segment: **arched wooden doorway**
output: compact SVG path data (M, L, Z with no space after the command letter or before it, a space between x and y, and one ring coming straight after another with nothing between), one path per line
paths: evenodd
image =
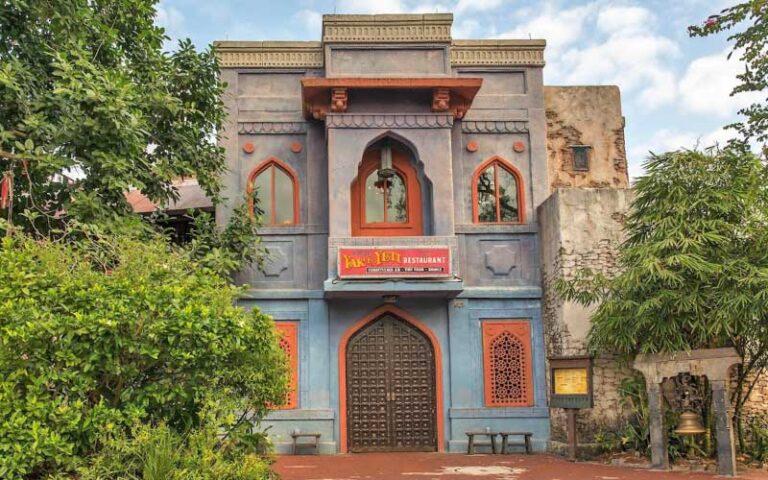
M435 349L429 337L415 326L390 312L383 312L379 317L364 326L350 337L346 344L345 356L346 390L345 394L346 418L346 445L349 452L434 451L438 450L438 388Z
M392 167L395 173L390 177L384 178L379 175L382 160L383 146L369 148L364 154L356 178L351 187L351 204L352 236L419 236L423 234L422 189L417 171L411 161L410 154L401 147L392 145L391 150Z

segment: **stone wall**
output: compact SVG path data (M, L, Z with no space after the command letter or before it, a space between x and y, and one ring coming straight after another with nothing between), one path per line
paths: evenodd
M568 87L544 87L544 94L547 128L547 147L549 182L550 191L564 187L627 188L629 184L624 137L624 118L621 111L620 91L616 86L570 86ZM586 171L574 170L572 145L588 145L589 167Z
M557 280L572 278L580 268L588 268L610 275L617 272L616 255L618 246L622 240L623 223L631 201L631 191L627 189L605 188L558 188L539 209L539 217L542 247L543 291L543 318L547 356L578 355L586 353L586 339L590 324L590 316L593 310L571 302L561 301L553 286ZM615 427L621 415L618 387L622 380L633 374L629 368L621 368L612 358L600 358L595 361L593 377L595 407L579 413L579 436L582 442L591 442L598 431ZM552 441L565 441L565 415L563 409L551 409Z

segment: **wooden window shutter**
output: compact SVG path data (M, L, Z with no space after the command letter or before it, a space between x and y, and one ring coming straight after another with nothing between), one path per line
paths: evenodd
M285 404L275 407L275 409L298 409L298 322L284 321L282 322L276 322L276 329L280 337L280 346L286 354L288 358L290 369L290 381L289 392Z
M533 398L531 340L530 323L527 321L513 320L482 321L483 356L484 370L484 386L485 406L490 407L522 407L533 406Z

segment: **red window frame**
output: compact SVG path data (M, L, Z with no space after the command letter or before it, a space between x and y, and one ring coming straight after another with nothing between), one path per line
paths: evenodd
M280 346L286 353L288 357L290 372L290 383L288 395L284 404L274 407L274 409L279 410L298 409L298 383L299 379L298 370L298 322L290 321L280 321L275 323L275 327L280 339Z
M403 223L394 223L386 222L367 223L365 215L365 183L369 175L380 167L381 149L369 149L365 153L356 178L351 186L351 198L352 236L372 237L379 236L419 236L423 234L422 208L421 201L421 188L417 172L406 153L396 148L392 148L392 166L403 179L406 191L407 211L407 221ZM386 207L383 214L386 219Z
M299 184L297 174L286 164L275 157L271 157L264 161L251 171L248 178L247 189L249 196L249 210L253 215L254 209L254 200L252 196L255 181L258 176L273 166L287 174L292 182L293 198L293 215L291 223L276 223L275 180L276 173L272 169L270 182L269 205L264 210L266 219L265 224L271 226L284 226L295 225L299 223Z
M519 170L501 157L497 156L493 156L476 168L472 178L472 194L473 222L480 224L521 224L525 222L525 209L524 186L523 179ZM498 169L502 168L515 177L517 189L518 219L514 221L502 222L501 217L499 196ZM494 180L496 204L496 221L490 222L480 221L479 216L479 194L477 185L479 177L490 166L494 166Z
M484 384L484 403L486 407L529 407L534 405L533 394L531 339L530 321L522 320L492 320L494 321L482 321L483 362ZM496 374L496 364L492 356L492 349L495 339L505 334L510 335L520 342L522 346L522 368L520 373L525 391L519 399L496 398L493 386Z

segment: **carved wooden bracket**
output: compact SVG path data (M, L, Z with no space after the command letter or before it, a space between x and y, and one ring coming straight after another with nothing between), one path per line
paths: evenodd
M344 113L347 111L348 101L348 94L346 88L333 88L331 95L331 111L335 113Z
M435 112L446 112L449 110L451 97L450 93L450 89L446 88L436 88L433 90L432 105L432 110Z

